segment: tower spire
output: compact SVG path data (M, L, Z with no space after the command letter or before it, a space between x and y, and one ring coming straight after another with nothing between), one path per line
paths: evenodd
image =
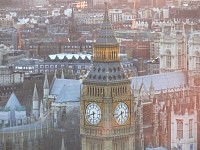
M109 19L108 9L108 5L106 1L105 3L105 11L103 23L97 39L95 45L106 45L104 46L108 45L112 46L113 45L118 45L118 43L115 37L114 33L112 29L112 26Z
M64 77L65 79L63 70L62 68L61 79L64 79Z
M43 87L43 97L46 98L48 97L49 93L49 85L47 75L47 73L45 73L45 77Z
M32 114L34 115L35 119L38 119L39 115L39 97L38 96L37 87L35 83L34 90L32 100Z

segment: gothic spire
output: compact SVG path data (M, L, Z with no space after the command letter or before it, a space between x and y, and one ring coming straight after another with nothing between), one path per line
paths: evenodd
M38 101L39 99L37 89L37 87L35 83L34 88L33 94L32 101Z
M65 79L63 70L62 68L61 79L64 79L64 77Z
M54 79L58 78L57 77L56 73L57 75L57 71L55 71L54 75Z
M45 77L44 82L43 89L49 89L49 83L48 82L47 73L45 73Z
M59 150L65 150L64 139L62 136L62 142L61 149Z
M44 110L43 101L41 99L40 104L40 118L43 116L44 112Z
M118 43L115 37L114 33L112 29L112 26L109 19L108 10L108 5L106 1L105 4L105 11L103 23L97 39L95 45L118 45Z

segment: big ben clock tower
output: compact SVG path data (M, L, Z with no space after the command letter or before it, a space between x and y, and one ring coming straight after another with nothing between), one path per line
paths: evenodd
M83 82L83 87L81 95L80 106L80 130L82 146L82 150L134 150L134 114L133 107L134 109L133 97L131 92L130 81L125 74L118 55L119 53L119 45L114 35L111 24L109 20L108 12L107 3L106 4L104 20L98 37L94 45L93 54L93 65L87 77Z

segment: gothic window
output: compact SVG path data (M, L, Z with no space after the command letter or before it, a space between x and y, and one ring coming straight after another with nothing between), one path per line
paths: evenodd
M198 52L196 52L196 69L200 69L200 53Z
M125 150L125 143L123 142L121 142L121 150Z
M179 49L178 52L178 68L181 69L182 68L182 64L181 66L182 63L182 61L181 58L182 60L181 53L181 49Z
M117 143L114 143L114 150L117 150Z
M168 49L166 52L166 66L167 68L171 68L171 53Z
M189 138L192 138L193 137L192 132L192 126L193 120L191 119L189 119Z
M183 137L183 120L181 119L177 119L177 137L178 139L182 139Z
M143 124L146 125L151 125L152 123L152 115L153 117L152 112L152 106L150 105L144 105L143 108L144 106L143 111Z

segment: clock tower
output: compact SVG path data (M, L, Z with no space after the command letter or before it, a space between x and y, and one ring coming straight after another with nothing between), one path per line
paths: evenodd
M80 130L82 146L82 150L134 150L134 112L133 110L134 106L132 91L131 93L130 81L127 77L122 66L120 62L119 55L119 44L117 41L113 32L111 24L109 20L107 3L104 4L106 5L104 19L100 32L96 41L94 45L93 52L93 64L89 73L87 77L83 82L83 87L81 95L80 106Z

